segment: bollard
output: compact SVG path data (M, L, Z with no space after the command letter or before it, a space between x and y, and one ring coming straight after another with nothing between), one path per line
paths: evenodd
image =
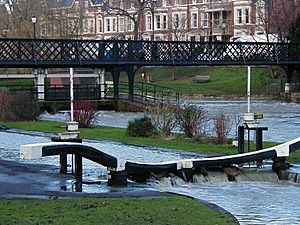
M65 174L67 174L67 153L61 153L60 156L60 173Z
M82 156L81 156L77 154L75 154L75 177L77 182L82 181Z
M239 126L238 129L238 152L239 154L244 153L244 126Z

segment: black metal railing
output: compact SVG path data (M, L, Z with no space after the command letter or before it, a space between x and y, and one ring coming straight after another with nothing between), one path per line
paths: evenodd
M23 68L40 67L96 67L116 65L138 65L142 66L149 65L246 65L275 65L300 64L300 43L269 43L249 42L245 43L241 42L189 42L167 41L142 41L120 40L47 40L37 39L33 40L27 39L0 39L0 67L25 67Z
M129 91L128 83L119 83L119 94L120 98L129 100L135 102L144 103L149 102L163 102L167 100L177 104L179 103L179 93L175 90L151 84L137 82L134 85L134 93L131 99ZM45 101L70 101L70 85L5 85L0 86L0 90L4 88L9 90L13 94L28 93L34 99ZM74 85L73 92L74 90L74 100L97 100L114 99L114 90L113 85L104 83L106 84L82 84Z

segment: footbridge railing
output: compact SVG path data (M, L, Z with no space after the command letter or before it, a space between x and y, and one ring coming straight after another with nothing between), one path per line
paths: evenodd
M0 67L5 68L13 67L32 68L73 67L97 67L131 65L142 66L193 65L291 65L300 63L300 43L269 43L249 42L245 43L229 42L190 42L168 41L143 41L121 40L56 40L34 39L0 39Z
M70 101L70 85L60 85L0 85L0 90L5 89L9 90L13 94L23 94L25 93L30 95L32 99L36 99L40 101ZM134 88L133 99L130 99L130 101L141 103L148 103L159 102L163 103L169 101L175 104L179 104L179 94L176 90L160 86L154 84L150 84L141 82L134 82ZM74 95L75 100L97 100L114 99L113 91L114 87L110 84L105 83L103 84L75 84L73 89ZM129 94L129 90L128 83L121 82L119 85L119 97L124 99L128 99Z

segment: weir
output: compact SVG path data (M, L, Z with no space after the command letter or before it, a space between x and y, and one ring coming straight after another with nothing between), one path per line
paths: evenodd
M236 165L269 159L273 160L272 169L279 175L284 170L288 169L290 165L286 162L286 158L292 152L300 149L300 137L288 142L262 150L240 154L215 157L204 158L188 159L158 163L141 163L128 161L124 163L116 158L89 146L79 143L57 142L30 144L20 146L20 157L23 159L37 159L41 157L56 155L60 155L60 172L66 174L67 154L75 154L75 176L77 181L82 181L82 158L88 159L101 165L106 167L109 173L108 185L117 185L127 185L127 178L140 182L144 182L153 174L158 174L163 175L173 174L182 178L186 181L191 181L193 175L198 174L207 175L207 170L213 170L217 167L227 174L229 180L235 180L235 176L240 172Z

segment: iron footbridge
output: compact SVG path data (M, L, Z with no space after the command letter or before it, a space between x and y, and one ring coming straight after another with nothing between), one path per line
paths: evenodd
M143 41L121 40L63 40L59 39L55 40L45 39L0 39L0 68L18 68L40 68L63 67L88 67L97 68L101 67L106 68L114 66L164 66L181 65L185 66L206 65L298 65L300 62L300 43L291 43L239 42L205 42L161 41Z

